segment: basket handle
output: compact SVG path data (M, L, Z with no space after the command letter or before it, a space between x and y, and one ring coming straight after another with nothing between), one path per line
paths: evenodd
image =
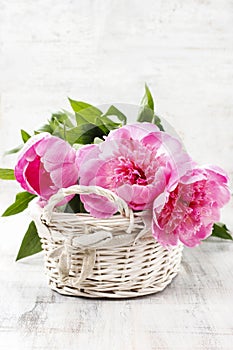
M96 247L121 245L130 242L135 243L137 239L146 233L145 229L138 234L130 234L133 229L134 223L134 215L132 209L129 208L126 202L111 191L98 186L88 186L74 185L67 188L60 189L57 193L50 197L48 204L44 207L42 216L41 217L41 221L49 225L55 205L63 200L67 196L74 194L96 194L107 198L117 206L119 212L129 218L129 226L126 231L127 235L124 235L113 237L109 231L98 231L93 234L85 234L84 236L72 238L73 237L66 238L64 246L54 250L49 256L58 258L58 272L63 282L67 282L72 286L79 287L82 281L84 281L90 274L92 272L95 261ZM69 276L70 266L71 263L69 249L70 245L72 247L76 246L82 249L84 253L80 276L74 278Z
M74 194L95 194L106 197L108 199L116 205L120 213L130 219L130 225L132 228L134 217L132 209L130 209L125 201L110 190L103 188L99 186L90 186L74 185L67 188L60 189L57 193L50 197L47 204L44 208L42 218L40 218L48 224L50 222L53 210L56 204L60 202L67 196Z

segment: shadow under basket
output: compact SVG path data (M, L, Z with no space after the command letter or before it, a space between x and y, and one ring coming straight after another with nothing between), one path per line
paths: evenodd
M179 270L183 248L181 244L174 247L163 247L152 236L150 227L147 223L145 212L134 213L128 207L126 203L112 192L97 186L90 187L76 185L62 190L50 198L49 202L45 208L41 209L35 201L30 204L31 212L39 233L45 255L45 267L51 289L63 295L80 296L92 298L128 298L146 295L162 291L172 280ZM74 214L58 212L54 208L64 197L72 194L92 194L104 196L117 205L120 213L106 219L97 219L88 214Z

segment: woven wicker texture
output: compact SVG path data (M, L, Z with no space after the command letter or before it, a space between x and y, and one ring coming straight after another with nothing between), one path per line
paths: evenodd
M67 295L91 297L123 298L140 296L161 291L168 285L178 272L182 254L182 246L164 248L151 235L150 225L147 226L145 213L134 213L130 210L125 202L110 191L99 187L88 187L75 185L69 188L60 190L57 194L51 197L47 206L42 211L37 204L32 203L31 208L32 215L37 227L45 254L45 266L51 288L61 294ZM108 219L96 219L87 214L73 214L57 212L54 209L55 205L71 193L83 193L88 194L93 193L105 196L117 205L120 213Z

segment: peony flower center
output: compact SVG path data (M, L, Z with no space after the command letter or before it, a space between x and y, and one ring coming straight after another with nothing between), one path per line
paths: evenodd
M170 194L168 202L165 205L162 211L158 220L160 226L163 227L168 226L172 216L173 226L175 227L182 223L186 223L191 220L191 224L189 225L194 225L194 220L196 225L200 220L201 213L200 209L204 206L209 205L205 186L206 181L199 181L195 183L188 185L178 185L176 189L172 192Z
M179 199L179 187L177 186L175 190L172 192L170 194L168 201L165 205L159 216L158 221L159 225L163 228L164 227L169 223L170 219L171 216L177 203Z
M148 185L147 179L145 174L143 170L131 160L121 157L120 156L118 165L115 167L114 172L113 179L117 185L128 183L131 184L136 184L144 186Z

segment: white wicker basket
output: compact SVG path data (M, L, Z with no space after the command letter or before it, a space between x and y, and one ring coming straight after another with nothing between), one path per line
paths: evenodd
M140 296L162 291L171 281L178 272L182 254L182 245L166 248L160 245L152 236L150 228L145 225L142 213L133 213L126 203L112 192L96 186L90 187L76 185L62 190L50 198L48 205L42 211L37 204L33 203L31 207L32 216L35 221L45 254L45 266L51 288L61 294L94 298L102 297L113 298L124 298ZM120 214L107 219L96 219L87 214L75 214L63 213L54 211L54 207L66 196L73 194L89 194L94 193L105 197L117 204Z

